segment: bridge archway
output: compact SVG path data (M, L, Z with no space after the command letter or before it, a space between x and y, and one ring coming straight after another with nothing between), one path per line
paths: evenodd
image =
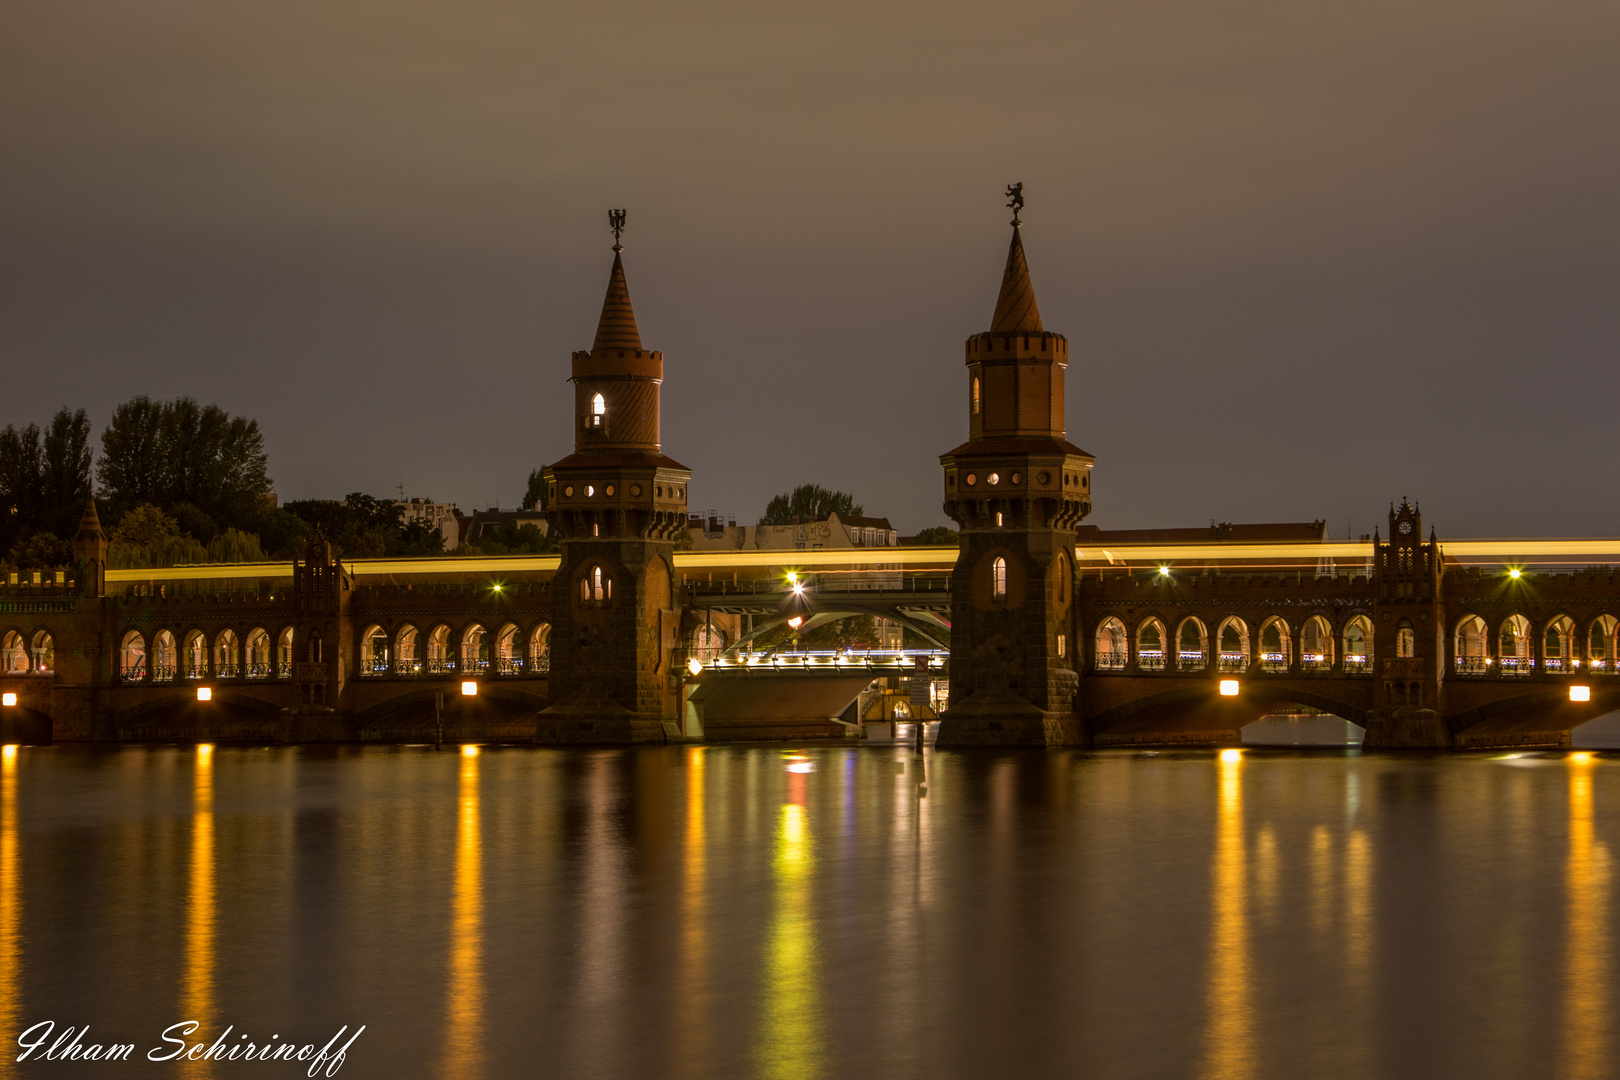
M1178 670L1201 670L1207 666L1209 651L1209 636L1207 628L1200 618L1193 616L1186 616L1178 625L1176 636L1176 657Z
M522 685L480 681L478 695L470 697L460 694L454 682L410 689L356 715L356 731L362 741L409 742L433 742L439 737L441 721L445 741L503 741L526 742L533 739L538 714L550 704L545 695Z
M1568 685L1560 682L1526 687L1526 693L1486 704L1452 718L1449 724L1459 746L1550 745L1568 743L1570 734L1581 725L1620 708L1620 688L1597 682L1590 686L1590 700L1583 702L1570 701Z
M1363 729L1367 725L1367 709L1314 688L1291 682L1277 684L1258 679L1244 682L1238 697L1220 696L1215 680L1179 685L1118 706L1094 717L1090 722L1100 745L1154 745L1184 743L1238 743L1243 727L1290 704L1304 706L1345 719Z
M153 682L162 684L173 682L177 674L178 651L174 634L166 628L158 631L154 636L152 644L152 654L149 666L150 677Z
M1343 657L1346 667L1354 666L1359 669L1364 669L1369 666L1372 658L1373 626L1368 616L1358 614L1346 621L1342 637Z
M791 596L774 615L757 623L751 631L741 636L720 655L729 659L770 631L788 624L795 616L802 620L797 629L802 634L833 622L855 617L874 616L894 622L917 634L936 648L949 649L949 643L940 639L937 627L893 607L877 603L868 603L840 598L835 602L825 605Z
M270 635L264 627L260 626L250 630L245 643L245 676L250 679L266 679L272 676Z
M189 688L155 698L122 711L113 717L113 724L120 738L141 740L276 742L281 704L245 690L228 687L214 687L210 701L200 702Z
M1285 619L1275 615L1267 618L1262 624L1259 635L1261 658L1262 665L1269 670L1286 670L1292 665L1292 631Z
M123 637L120 644L118 663L118 676L122 682L137 682L145 679L147 672L147 656L146 639L138 630L130 629Z
M1620 625L1614 616L1604 613L1592 620L1587 631L1587 649L1588 665L1591 670L1602 672L1613 672L1616 668L1617 649L1620 645L1617 635Z

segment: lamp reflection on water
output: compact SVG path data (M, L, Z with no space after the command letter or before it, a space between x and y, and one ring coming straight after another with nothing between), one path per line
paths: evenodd
M1612 862L1607 847L1595 839L1592 783L1595 764L1591 754L1571 754L1568 760L1569 845L1566 874L1566 954L1564 978L1563 1037L1564 1076L1577 1080L1611 1075L1608 1039L1609 1005L1609 886Z
M1207 1027L1202 1075L1213 1080L1247 1077L1253 1074L1253 1046L1252 983L1248 915L1247 868L1241 786L1242 752L1222 751L1218 761L1218 801L1212 881L1212 906L1211 949L1206 1007Z
M483 915L479 789L479 757L476 746L464 746L460 760L457 808L457 825L447 979L443 1063L439 1075L458 1078L475 1078L484 1076L484 1028Z
M680 959L680 992L677 999L681 1017L678 1031L682 1042L680 1059L684 1075L705 1075L711 1063L706 1060L708 1050L707 1003L707 880L705 821L705 749L697 745L686 750L686 810L681 901Z
M180 997L181 1019L198 1023L194 1038L217 1035L215 1026L216 904L216 867L214 801L214 746L204 743L195 748L193 787L193 808L184 957ZM215 1075L209 1061L183 1060L182 1074L196 1079Z
M791 773L786 777L787 800L781 809L773 861L776 892L773 917L767 933L758 1074L763 1077L794 1080L822 1075L820 971L812 892L814 852L805 802L807 774Z
M0 748L0 1031L15 1032L19 1030L19 1009L21 974L21 908L20 873L17 831L17 745L8 744ZM0 1075L13 1075L14 1055L0 1055Z

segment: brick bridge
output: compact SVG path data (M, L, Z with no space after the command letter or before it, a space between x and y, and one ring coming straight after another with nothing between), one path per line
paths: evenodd
M990 330L967 339L963 390L969 440L941 457L944 508L961 530L958 548L680 552L691 470L661 453L662 353L643 349L617 247L593 348L572 354L575 452L543 471L547 513L561 556L338 561L319 537L292 563L113 570L93 503L74 540L75 569L16 577L0 587L0 738L10 741L231 739L263 742L493 740L587 745L691 739L861 737L867 716L852 706L880 673L867 663L723 663L784 622L803 631L839 618L875 614L949 650L948 665L935 654L913 678L949 677L940 746L1220 744L1236 742L1243 724L1293 705L1323 710L1363 726L1368 747L1455 748L1568 745L1575 726L1620 707L1620 577L1609 568L1620 540L1456 541L1443 547L1410 503L1390 508L1388 540L1253 542L1216 529L1200 541L1100 532L1089 525L1094 458L1065 439L1066 338L1043 328L1016 221Z

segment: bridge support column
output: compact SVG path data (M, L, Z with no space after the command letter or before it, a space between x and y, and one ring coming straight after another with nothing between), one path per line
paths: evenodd
M1436 710L1402 707L1374 709L1368 716L1363 745L1364 749L1447 749L1456 745L1445 720Z

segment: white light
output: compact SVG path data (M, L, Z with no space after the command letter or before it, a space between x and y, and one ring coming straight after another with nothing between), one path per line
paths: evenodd
M1239 684L1238 680L1226 679L1228 680L1220 680L1219 687L1219 692L1221 696L1238 696L1239 692Z
M211 688L203 686L197 688L197 700L206 702L211 700Z
M802 583L793 583L792 590L795 595L802 595L804 591L804 587Z
M6 692L0 699L0 703L5 707L14 707L17 705L18 697L16 693L12 692Z
M1573 702L1588 702L1591 698L1590 686L1580 685L1571 685L1569 688L1569 699Z
M787 579L790 584L795 584L797 581L797 576L796 572L789 572L787 575Z
M466 681L461 683L461 694L464 696L476 696L478 692L478 684L473 681Z
M803 620L801 616L795 616L788 621L788 624L791 628L796 629L802 624Z
M703 664L696 656L689 658L687 665L689 673L694 676L701 674L703 668Z
M1222 763L1235 763L1241 761L1242 755L1242 751L1238 749L1226 749L1221 751L1219 756Z
M1517 568L1509 569L1509 574L1510 578L1517 579L1521 577L1522 571Z
M1168 566L1161 566L1159 569L1160 576L1167 577L1172 573Z
M794 773L811 773L814 769L813 763L806 761L804 762L796 762L790 763L787 767L787 771Z
M461 749L462 756L473 757L478 756L480 749L477 744L464 744Z

